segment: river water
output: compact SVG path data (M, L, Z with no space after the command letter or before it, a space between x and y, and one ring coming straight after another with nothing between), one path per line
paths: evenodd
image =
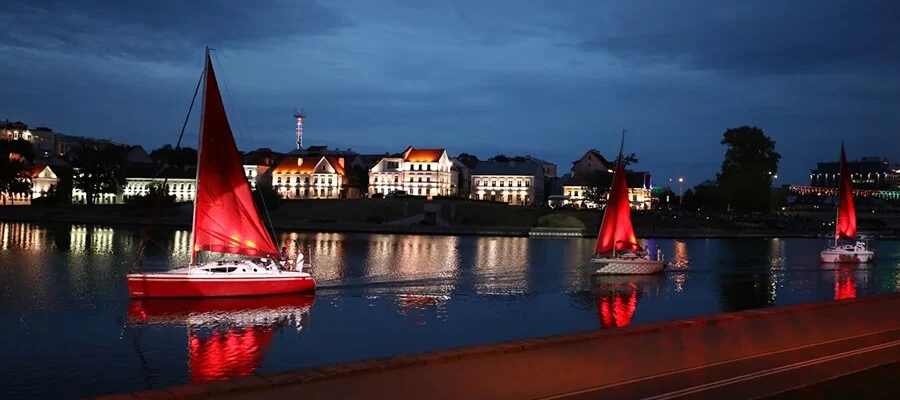
M221 300L129 301L124 278L132 264L143 232L138 228L73 225L43 225L0 222L0 399L63 399L139 390L376 357L695 316L720 312L857 297L900 291L900 241L876 241L877 263L862 267L830 268L821 266L817 256L826 240L797 238L653 240L675 264L667 273L649 277L591 278L586 261L593 248L593 240L318 233L281 233L279 240L302 244L321 288L312 296L285 296ZM182 229L156 229L145 255L146 264L183 262L188 258L190 232Z

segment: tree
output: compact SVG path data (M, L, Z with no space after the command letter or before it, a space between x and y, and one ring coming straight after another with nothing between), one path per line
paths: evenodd
M34 156L32 145L27 141L22 139L12 140L0 140L0 193L4 193L12 200L15 194L26 194L30 192L31 188L31 181L26 168ZM6 196L4 196L4 205L6 200Z
M185 147L174 148L171 144L166 144L159 148L154 150L149 154L152 159L158 163L167 164L174 167L182 167L196 165L198 154L196 149Z
M468 167L468 168L473 169L478 164L479 160L477 156L472 155L465 153L461 153L457 158L460 162Z
M612 186L613 174L605 171L595 171L586 177L585 181L582 187L583 193L586 201L599 205L603 205L607 202L607 198L611 187Z
M770 192L773 176L778 172L778 163L781 157L775 150L775 142L764 134L762 130L756 127L743 126L729 129L724 133L721 143L727 147L721 170L717 175L717 183L724 201L739 212L745 212L768 211L770 207Z
M720 191L716 182L712 180L707 180L689 190L691 196L689 197L687 192L685 193L684 204L686 208L690 210L711 211L719 210L723 209L722 204Z
M497 162L507 162L511 161L510 157L508 157L502 154L499 154L495 156L488 159L488 161Z
M88 146L81 146L77 154L76 165L78 170L73 177L73 186L85 192L87 205L94 204L96 196L106 193L116 193L126 180L120 168L124 163L128 149L120 146L110 146L100 149Z
M623 162L624 166L626 167L630 165L637 164L639 161L635 153L630 153L624 157Z

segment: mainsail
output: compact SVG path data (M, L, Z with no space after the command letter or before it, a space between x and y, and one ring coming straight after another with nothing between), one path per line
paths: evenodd
M841 145L840 171L840 178L838 202L839 200L835 239L836 241L843 238L853 240L856 235L856 215L853 200L851 180L851 173L847 164L843 144Z
M198 155L197 190L193 230L193 254L200 251L210 251L251 256L274 256L278 253L275 245L255 207L250 189L226 114L211 61L207 53L206 64L206 78Z
M628 188L626 180L623 160L622 147L620 151L615 170L612 185L595 248L595 254L610 253L614 250L638 250L639 246L630 217L630 206L628 198ZM624 136L622 146L624 145Z

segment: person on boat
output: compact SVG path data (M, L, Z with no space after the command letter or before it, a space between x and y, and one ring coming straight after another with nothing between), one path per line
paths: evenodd
M296 260L294 264L297 269L302 272L304 266L303 261L304 263L304 256L301 250L298 249L297 254Z
M284 245L281 249L280 257L282 262L284 262L288 261L288 254L287 250L285 246Z

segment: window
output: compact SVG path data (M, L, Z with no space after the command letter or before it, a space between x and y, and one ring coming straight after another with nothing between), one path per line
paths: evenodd
M430 183L431 181L430 182L430 177L426 177L426 182Z
M517 180L517 185L518 187L522 187L522 180Z
M399 176L395 176L394 179L394 183L399 183Z
M574 191L574 197L578 197L579 196L579 192L577 191L578 190Z
M333 178L329 177L328 179L328 183L330 186L333 182Z
M422 177L421 176L418 178L418 182L422 183L420 182L422 182Z
M276 181L277 184L278 182L278 184L282 183L282 178L280 177L278 177Z
M525 182L525 187L529 187L530 186L530 182L531 181L527 180Z
M491 181L491 186L496 186L496 181L491 180L493 181Z
M427 167L427 170L430 171L432 170L430 163Z
M511 187L513 186L513 182L512 180L508 180L508 186Z

